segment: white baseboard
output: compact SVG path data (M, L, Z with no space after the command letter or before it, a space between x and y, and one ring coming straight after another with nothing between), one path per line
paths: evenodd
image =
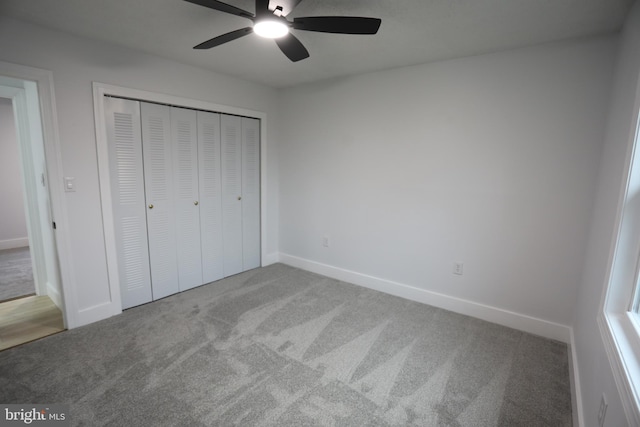
M276 253L272 253L264 255L262 261L262 266L266 266L279 262L279 255L276 251Z
M572 411L573 427L580 427L584 425L583 421L584 417L581 391L579 369L577 358L573 329L570 330L570 343L568 344L569 356L569 373L571 389L572 405Z
M68 329L70 329L86 325L109 318L122 312L119 308L119 305L112 302L105 302L100 304L80 310L76 314L73 324L66 325Z
M378 291L473 317L569 344L571 337L571 328L568 326L478 303L422 289L407 285L324 264L283 253L279 253L279 261L285 264Z
M0 240L0 250L10 249L17 248L25 247L29 246L29 241L28 237L23 237L25 238L20 238Z

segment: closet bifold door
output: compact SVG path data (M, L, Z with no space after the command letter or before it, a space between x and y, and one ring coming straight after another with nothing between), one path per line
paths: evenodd
M260 220L260 121L257 119L242 117L242 223L243 271L259 267L261 263Z
M153 299L156 300L178 292L179 288L177 259L176 254L176 228L174 195L172 179L173 175L170 108L161 105L146 103L141 104L144 175L148 234L148 242Z
M225 277L239 273L243 271L242 222L242 169L241 118L237 116L223 115L221 117L221 156L223 228L223 243L224 247L223 266L223 272Z
M143 170L141 131L141 122L139 102L114 98L104 97L108 146L110 182L119 279L121 292L122 308L125 309L152 301L152 296L147 239L147 230Z
M176 220L179 290L184 291L203 284L202 269L200 223L200 207L199 192L197 127L196 123L197 115L196 111L182 108L171 107L171 124L173 145L174 185L174 193Z
M209 283L223 278L223 243L221 164L220 129L220 115L215 113L197 111L198 139L198 160L200 204L200 216L203 283Z

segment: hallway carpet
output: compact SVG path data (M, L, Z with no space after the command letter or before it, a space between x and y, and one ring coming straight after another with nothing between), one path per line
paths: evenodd
M29 295L35 294L35 285L33 276L30 252L28 247L0 250L0 301L3 301Z

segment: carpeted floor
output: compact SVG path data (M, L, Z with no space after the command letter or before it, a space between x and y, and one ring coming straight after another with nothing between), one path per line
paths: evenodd
M29 247L0 250L0 301L3 301L29 295L35 294L35 286L32 269Z
M70 403L73 425L146 426L332 426L406 425L423 426L572 426L567 345L320 276L280 264L261 268L124 312L110 319L59 334L0 353L0 403Z

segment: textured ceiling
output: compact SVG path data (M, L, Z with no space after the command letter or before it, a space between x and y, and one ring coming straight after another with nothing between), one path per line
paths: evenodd
M619 30L633 0L303 0L288 17L342 15L382 18L381 30L374 36L325 34L293 30L310 52L310 58L293 64L283 55L273 41L250 35L210 50L196 51L192 49L194 45L221 34L250 25L250 20L209 9L180 0L0 0L0 13L44 26L86 37L110 42L274 87L285 87L333 77L479 54L576 37L610 33ZM253 12L253 0L227 0L229 4Z

